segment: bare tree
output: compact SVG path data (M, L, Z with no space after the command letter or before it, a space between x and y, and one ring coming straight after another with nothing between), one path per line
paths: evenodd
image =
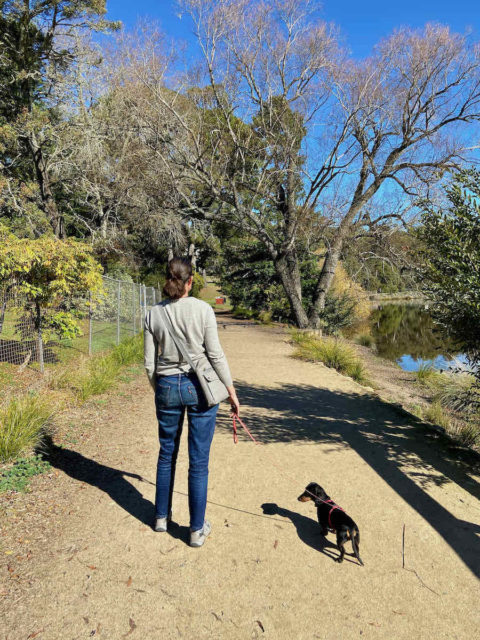
M145 139L169 183L174 207L191 220L213 220L231 225L261 241L270 256L287 295L298 327L316 327L345 242L362 228L373 229L405 218L412 207L404 206L392 212L375 206L376 198L402 195L413 200L427 191L444 172L466 160L475 142L470 124L480 116L479 49L469 44L468 38L450 33L447 27L427 26L423 31L401 30L379 44L372 58L360 62L348 59L338 46L335 29L311 16L318 3L304 0L217 0L185 0L183 5L193 18L203 60L182 77L170 71L163 56L161 63L154 47L128 63L132 84L141 88L142 99L131 103L137 124L149 133ZM306 301L302 289L299 252L307 250L317 251L323 245L324 261L312 299Z
M400 208L395 212L380 214L373 218L367 206L386 183L392 183L404 196L416 198L426 194L444 172L457 167L471 156L471 152L479 143L475 130L464 126L480 119L480 60L478 47L470 46L466 37L450 33L448 27L427 25L421 32L402 28L380 44L374 56L362 63L352 64L338 75L337 92L339 103L344 113L344 121L349 123L348 140L352 140L356 154L348 167L349 177L341 176L349 194L349 200L343 208L318 281L312 307L311 318L315 323L316 315L323 307L326 293L332 281L343 244L354 225L376 226L397 219L404 220Z

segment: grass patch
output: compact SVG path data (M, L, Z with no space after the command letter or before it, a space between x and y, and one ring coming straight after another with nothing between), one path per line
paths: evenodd
M362 334L357 337L355 341L360 345L366 347L371 348L376 345L374 339L371 335L367 334Z
M23 492L27 490L29 485L30 480L33 476L41 474L49 470L51 466L48 462L44 461L40 455L35 456L20 458L9 468L0 473L0 492L11 490L19 492Z
M353 349L341 339L327 337L323 339L311 334L294 330L291 334L292 340L297 346L294 352L293 357L312 362L322 362L327 366L336 369L339 373L349 376L361 384L369 385L369 381L365 367Z
M143 333L127 339L123 341L112 350L111 355L114 361L120 365L125 366L140 362L143 358Z
M466 417L457 413L453 413L444 407L437 398L425 411L423 417L430 422L443 427L448 434L465 446L480 448L480 420L478 414Z
M429 421L442 427L448 432L450 425L450 418L443 408L439 402L435 401L424 411L424 418Z
M108 354L94 357L88 363L86 373L73 382L73 386L81 402L85 402L90 397L104 393L114 385L119 377L124 367L129 366L142 360L143 356L143 334L139 334L125 340L121 343L113 348Z
M87 373L79 378L75 385L75 389L81 402L85 402L89 397L103 393L112 387L115 383L121 369L121 365L113 359L112 354L93 358L88 364Z
M232 317L239 319L253 319L257 317L257 312L251 309L249 309L243 306L239 305L239 306L233 308L232 313Z
M76 363L75 371L70 367L60 369L49 379L49 387L55 389L72 389L81 403L93 396L101 394L113 387L117 380L130 380L132 376L125 378L125 369L137 364L143 360L143 334L138 334L123 341L108 352L94 356L90 359L86 358Z
M472 416L479 413L480 407L480 389L474 376L466 373L457 373L446 376L442 376L445 378L442 385L438 390L436 396L436 400L445 408L451 411L467 416Z
M0 462L7 462L14 459L39 445L44 435L50 431L52 418L54 413L52 405L45 399L32 394L28 394L9 400L0 409Z
M446 376L435 369L432 365L428 363L423 363L415 373L416 382L430 389L435 389L439 387L446 382L448 376Z

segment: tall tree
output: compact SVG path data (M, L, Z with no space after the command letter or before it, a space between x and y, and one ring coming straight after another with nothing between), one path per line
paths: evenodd
M2 0L0 4L0 36L2 48L2 56L0 60L0 75L5 82L0 97L8 97L1 110L0 117L15 134L14 145L2 153L2 168L7 178L34 181L38 190L39 202L56 236L61 237L65 236L64 219L55 199L54 169L51 160L52 149L55 150L55 128L58 124L61 106L57 89L62 80L65 70L75 62L75 35L86 30L104 30L118 27L117 23L107 22L103 17L106 12L105 0Z
M446 189L446 201L443 206L438 207L428 202L424 202L422 221L418 233L425 247L423 252L424 264L422 269L423 283L426 292L433 303L432 309L434 318L454 344L465 352L474 369L478 382L480 382L480 172L475 170L466 170L456 174L453 181Z
M354 229L379 227L403 217L398 211L383 212L372 204L389 189L394 194L413 199L427 192L443 172L461 164L473 145L473 131L467 125L480 119L480 60L478 51L465 37L450 33L448 27L428 26L421 31L402 29L380 43L372 57L361 62L350 60L338 48L335 29L311 16L318 2L295 0L233 1L187 0L183 4L194 20L204 66L188 76L174 78L164 67L154 79L151 73L153 56L146 55L134 70L154 105L170 117L175 129L166 128L157 151L171 175L171 188L176 192L180 205L193 216L229 223L262 241L283 285L299 327L317 326L343 247ZM316 251L323 247L324 261L310 300L305 298L299 275L299 248L302 244ZM198 102L188 88L200 84L208 86L208 103L204 89ZM186 96L196 108L186 106Z

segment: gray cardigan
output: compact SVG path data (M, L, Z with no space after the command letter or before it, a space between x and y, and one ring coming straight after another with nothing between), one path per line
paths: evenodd
M144 362L147 375L153 388L155 388L156 375L170 375L187 372L191 369L189 365L183 358L166 329L158 307L169 305L169 312L175 331L186 341L190 358L195 362L201 355L206 354L220 379L227 386L232 386L232 379L227 361L219 341L215 315L211 306L205 302L193 297L187 297L174 301L166 300L153 307L146 315L144 331Z

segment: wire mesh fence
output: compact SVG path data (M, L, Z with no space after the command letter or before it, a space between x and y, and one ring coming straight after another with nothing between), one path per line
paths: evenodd
M41 317L33 302L20 292L18 286L12 285L0 291L0 361L24 367L35 364L43 372L45 364L54 364L68 359L72 349L90 355L108 349L117 344L127 337L135 335L142 331L144 318L149 308L161 300L161 294L158 289L130 281L116 279L103 276L103 290L96 302L92 302L92 295L58 303L58 311L75 310L82 333L74 338L60 338L43 327Z

